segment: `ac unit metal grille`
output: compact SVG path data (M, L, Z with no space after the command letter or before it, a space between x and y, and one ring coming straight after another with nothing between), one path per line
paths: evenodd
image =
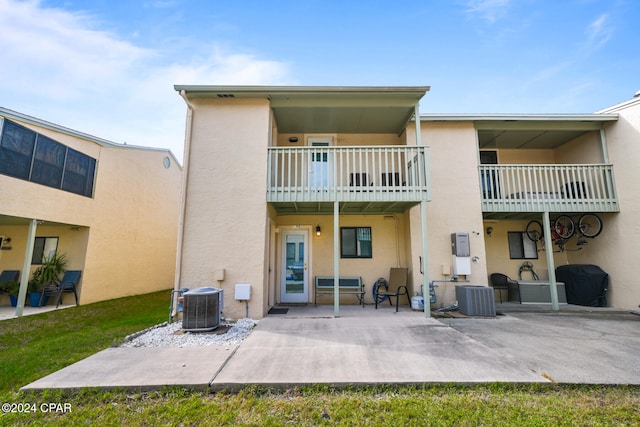
M482 286L456 286L456 300L457 298L460 313L471 316L479 316L494 317L496 316L496 312L493 288Z
M220 323L220 314L219 293L217 290L213 290L202 288L203 290L197 289L187 292L183 296L183 311L182 328L186 331L210 331L216 329Z

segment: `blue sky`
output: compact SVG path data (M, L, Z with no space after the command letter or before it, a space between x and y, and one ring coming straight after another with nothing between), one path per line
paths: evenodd
M420 105L422 113L590 113L626 100L640 89L640 57L638 53L640 2L633 0L441 0L410 2L329 0L293 1L144 0L138 1L96 0L0 1L0 106L11 109L116 142L170 149L182 160L186 106L173 89L173 84L432 86Z

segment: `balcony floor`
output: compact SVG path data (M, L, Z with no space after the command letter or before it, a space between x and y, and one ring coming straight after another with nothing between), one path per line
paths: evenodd
M415 201L355 202L340 202L340 214L344 215L349 214L383 214L400 213L419 203ZM314 214L329 215L334 213L334 202L276 202L271 204L280 215Z

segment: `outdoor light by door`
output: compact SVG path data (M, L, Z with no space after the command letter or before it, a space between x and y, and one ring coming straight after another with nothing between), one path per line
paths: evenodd
M493 227L490 226L486 228L486 232L488 236L491 236L493 232Z
M318 225L317 224L316 231L316 236L320 237L321 235L321 227Z

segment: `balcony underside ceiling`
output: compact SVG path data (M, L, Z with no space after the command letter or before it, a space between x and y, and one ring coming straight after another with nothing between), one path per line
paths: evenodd
M540 221L544 212L531 211L527 212L483 212L483 220L525 220L529 221L535 219ZM551 211L550 215L552 219L564 214L573 217L575 221L580 215L587 213L595 213L599 215L604 213L599 211L596 212L588 210L584 210L567 212L566 210L561 210L559 211ZM614 213L619 211L606 211Z
M395 202L388 201L382 202L378 201L374 202L340 202L340 215L359 214L382 214L401 213L420 202L397 201ZM272 204L279 215L298 215L302 214L317 215L332 215L334 211L334 202L278 202Z
M616 120L618 116L602 115L585 115L577 118L571 117L564 117L560 115L546 120L539 117L527 120L521 119L476 121L475 125L478 132L478 140L480 149L554 149L583 135L590 132L597 132L602 129L605 123Z
M215 98L225 100L258 98L268 99L278 128L279 133L381 133L400 134L414 115L417 104L430 88L428 86L412 87L328 87L228 86L175 86L176 90L183 92L189 99L206 98Z

